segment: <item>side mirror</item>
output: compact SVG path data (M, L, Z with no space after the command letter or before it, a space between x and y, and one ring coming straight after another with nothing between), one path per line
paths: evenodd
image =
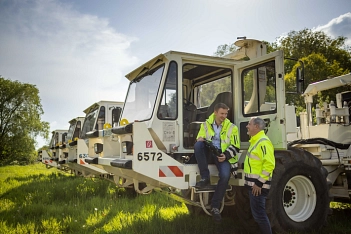
M304 84L303 71L301 68L297 68L296 71L296 89L298 94L302 94L303 92L304 85L302 84Z

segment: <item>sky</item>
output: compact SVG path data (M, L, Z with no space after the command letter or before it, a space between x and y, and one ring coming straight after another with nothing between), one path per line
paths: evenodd
M70 120L76 117L85 115L83 111L94 103L101 100L124 101L128 86L128 81L124 76L156 55L172 50L207 55L213 55L219 45L230 44L236 41L238 37L245 36L249 38L271 42L293 30L298 31L305 28L325 31L330 37L344 36L348 38L347 42L351 47L351 0L247 0L243 1L233 0L143 0L0 0L0 76L8 79L36 85L38 89L44 111L42 120L50 123L50 131L57 129L68 129ZM47 143L44 139L38 138L37 149Z

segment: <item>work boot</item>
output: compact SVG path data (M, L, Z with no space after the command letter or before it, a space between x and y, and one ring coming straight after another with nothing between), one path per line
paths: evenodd
M211 209L212 219L216 222L221 222L221 218L222 220L220 212L218 208L213 208Z
M210 185L210 179L208 178L204 179L202 179L198 182L196 183L195 187L198 188L203 188L209 185Z

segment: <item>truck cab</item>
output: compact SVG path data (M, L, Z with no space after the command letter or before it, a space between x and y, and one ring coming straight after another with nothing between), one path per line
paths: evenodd
M201 124L213 113L215 104L222 101L230 108L228 119L239 127L241 142L241 153L249 147L249 138L246 133L246 126L251 117L259 116L265 119L269 126L267 133L276 149L286 149L286 106L276 100L285 100L284 86L283 55L281 50L266 55L266 45L256 40L245 40L237 42L240 48L237 52L226 57L215 57L172 51L157 56L133 71L126 76L130 82L121 117L120 125L109 130L100 130L99 135L104 136L104 153L95 161L88 161L92 164L102 166L105 170L123 178L127 181L136 183L145 182L150 187L172 187L176 189L188 189L195 185L199 175L197 164L190 164L186 161L194 154L193 146ZM216 165L210 165L210 171L214 181L218 178ZM243 175L242 179L230 180L231 185L243 185ZM242 60L245 55L249 60ZM165 172L171 175L164 177Z
M52 135L49 146L49 150L48 151L44 150L43 149L41 153L42 155L42 162L48 167L55 167L59 169L61 168L60 164L58 163L60 159L61 159L65 158L62 146L60 149L60 147L65 140L66 134L67 136L67 131L65 130L54 130L53 132L52 130Z
M68 167L70 167L73 173L77 175L90 176L104 175L109 174L101 168L93 167L85 162L89 155L94 158L95 154L94 149L94 144L97 144L102 147L102 141L97 135L98 131L117 124L118 120L115 113L119 114L123 103L112 101L100 101L93 104L84 110L85 118L74 119L70 121L70 130L72 129L72 133L69 131L68 135L73 137L68 144L69 146Z

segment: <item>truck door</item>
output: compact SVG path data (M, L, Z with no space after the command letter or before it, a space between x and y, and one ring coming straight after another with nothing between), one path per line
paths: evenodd
M265 132L271 140L275 149L286 149L286 131L285 110L285 89L284 82L283 51L277 51L272 53L271 53L234 66L235 73L236 77L235 82L239 82L235 86L237 90L235 93L236 107L237 123L240 133L240 137L242 149L247 149L249 145L249 137L246 128L249 120L253 117L259 117L265 120L267 126Z

